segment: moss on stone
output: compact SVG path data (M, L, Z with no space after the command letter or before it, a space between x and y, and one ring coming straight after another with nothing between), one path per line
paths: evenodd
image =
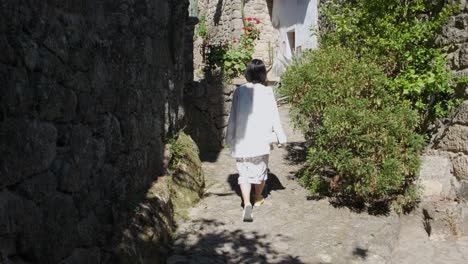
M145 195L136 195L137 197L128 201L130 207L134 209L129 217L129 225L123 230L121 240L116 251L120 263L164 263L175 235L175 219L188 218L188 209L197 203L203 196L205 185L205 177L202 168L202 164L198 155L198 147L190 137L181 131L169 144L173 144L167 148L176 153L170 153L171 161L168 175L162 176L157 179Z
M177 162L172 163L171 173L172 179L170 185L175 212L176 217L187 217L187 209L191 207L199 201L203 196L205 185L205 178L201 161L199 157L199 151L197 146L191 138L183 132L180 132L177 137L177 139L171 143L177 145L170 148L179 152L177 153L171 153L173 159L177 159Z

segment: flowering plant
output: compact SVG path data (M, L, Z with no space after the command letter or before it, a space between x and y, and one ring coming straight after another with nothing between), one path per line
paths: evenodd
M255 40L259 39L260 35L260 31L258 27L256 25L260 24L260 20L256 18L253 18L249 17L244 19L245 22L243 27L241 28L244 32L241 36L240 44L244 46L244 48L251 50L253 54L253 52L254 44Z
M207 69L212 69L219 67L222 69L225 79L230 80L242 74L246 70L246 65L252 58L253 52L254 54L255 41L259 39L260 31L257 25L260 24L260 19L248 17L244 19L244 25L242 28L243 31L239 39L235 39L230 42L224 42L216 44L208 45L206 53L208 65Z

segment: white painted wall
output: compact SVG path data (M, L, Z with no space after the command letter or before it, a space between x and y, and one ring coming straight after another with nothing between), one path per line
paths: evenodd
M317 47L317 38L312 33L311 28L317 29L318 21L318 0L274 0L272 14L272 25L278 32L278 40L276 46L275 57L272 70L275 75L279 76L284 72L287 65L294 55L291 50L297 50L299 46L301 50L309 49L313 49ZM288 32L292 32L293 30L295 35L293 47L288 39Z

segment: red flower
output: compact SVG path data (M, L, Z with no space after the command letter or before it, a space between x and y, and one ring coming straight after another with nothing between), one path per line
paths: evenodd
M250 17L246 18L247 21L251 21L254 20Z
M246 30L246 27L242 27L242 30Z

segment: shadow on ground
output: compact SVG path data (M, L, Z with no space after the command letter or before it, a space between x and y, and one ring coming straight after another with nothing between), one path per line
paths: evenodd
M227 224L217 220L200 220L193 223L199 229L195 231L197 234L190 233L180 234L176 242L176 250L175 254L169 259L168 263L172 264L193 263L269 263L292 264L299 264L304 263L298 257L278 252L273 248L274 240L281 240L283 236L279 235L272 237L254 232L246 232L240 229L233 230L226 230L221 227ZM188 245L187 241L193 241L194 237L196 240L195 244ZM177 246L178 241L186 245L179 245Z
M280 190L284 190L285 188L280 181L276 175L270 172L268 174L268 178L266 182L265 187L262 194L265 198L269 196L271 192L271 191ZM230 174L228 178L228 182L230 186L232 191L234 191L240 198L241 196L241 191L239 186L238 181L239 174ZM253 197L254 192L254 188L252 188L252 192L251 196Z
M285 159L291 164L295 165L302 164L306 161L307 157L307 149L306 142L290 142L285 146L287 153Z
M330 204L336 208L345 207L356 213L362 213L366 212L371 215L388 216L391 210L388 202L376 202L371 204L367 204L355 197L334 196L330 196L330 191L328 186L323 191L323 193L311 195L306 198L309 200L320 200L328 197ZM287 152L285 158L291 165L300 165L305 163L307 159L307 147L306 142L291 142L286 145ZM304 167L295 172L294 171L292 177L289 178L292 180L297 180L306 168ZM334 175L333 171L328 173L324 173L324 178L328 178L331 182Z

